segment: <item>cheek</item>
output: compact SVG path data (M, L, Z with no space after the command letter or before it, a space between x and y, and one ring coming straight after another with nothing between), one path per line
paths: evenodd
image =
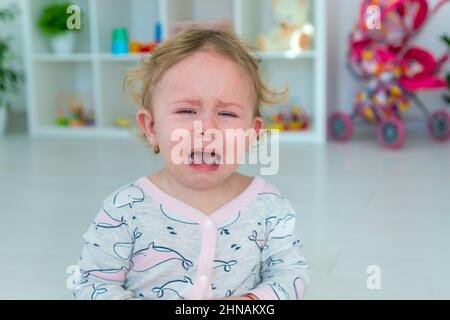
M185 128L180 126L175 123L169 121L169 122L164 123L162 128L158 131L158 141L159 139L161 145L168 147L174 146L174 145L178 143L171 138L174 137L174 140L179 135L177 131L181 130L185 130Z
M155 130L159 140L164 140L164 144L168 142L166 141L170 141L172 134L175 130L185 128L187 124L178 119L163 111L155 112Z
M172 159L173 153L178 151L183 148L183 147L186 142L184 138L182 138L186 132L191 132L190 128L187 124L186 121L181 123L172 119L172 120L163 123L158 133L158 139L161 151L161 155L165 162L168 166L172 166L181 167L174 164L173 161L178 161ZM181 156L183 154L178 154Z
M246 130L252 128L253 122L254 116L253 118L253 113L249 112L245 112L247 113L243 114L238 118L229 118L231 119L226 118L220 121L223 127L223 128L238 129L242 129Z

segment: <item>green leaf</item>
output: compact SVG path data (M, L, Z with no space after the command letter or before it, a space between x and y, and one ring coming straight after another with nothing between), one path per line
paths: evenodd
M442 35L441 38L441 40L445 43L446 43L450 50L450 38L449 36L445 34L446 35Z
M13 52L12 54L9 43L12 39L9 37L7 37L2 34L0 37L0 107L8 107L9 103L4 97L5 92L12 90L16 90L21 80L21 74L7 67L8 63L13 56ZM7 7L0 10L0 21L7 22L12 20L18 15L20 10L17 5L11 5Z
M10 49L9 43L10 39L6 37L0 37L0 96L6 92L11 90L15 91L18 89L19 85L22 80L22 74L8 67L8 63L12 60L13 55Z
M19 13L19 9L17 5L14 4L0 10L0 21L10 21L14 19Z
M80 30L67 30L67 19L69 18L70 14L67 13L67 8L73 4L69 2L54 2L44 7L40 17L38 21L38 25L41 31L45 34L50 37L54 37L67 32L76 32Z
M450 95L444 95L443 97L445 101L449 104L450 104Z

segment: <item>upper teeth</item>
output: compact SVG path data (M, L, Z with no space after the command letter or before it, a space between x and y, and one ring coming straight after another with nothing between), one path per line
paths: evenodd
M219 155L214 152L193 152L191 153L190 162L192 164L204 164L202 163L211 164L219 164L220 162L220 155Z

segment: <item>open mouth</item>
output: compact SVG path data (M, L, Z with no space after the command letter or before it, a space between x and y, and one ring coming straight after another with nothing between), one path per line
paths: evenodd
M220 165L221 161L221 155L215 152L199 151L195 151L190 153L189 160L189 166L194 169L204 171L213 171L218 169Z
M204 164L209 165L219 165L221 161L221 157L218 153L214 152L200 151L194 151L190 153L189 164L200 165Z

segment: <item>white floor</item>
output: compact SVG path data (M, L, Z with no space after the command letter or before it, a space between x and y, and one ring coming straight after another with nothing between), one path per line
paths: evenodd
M409 137L407 146L400 152L382 151L370 136L357 138L347 145L330 144L324 147L311 145L282 147L281 169L279 175L266 178L276 185L291 200L298 212L298 230L304 241L306 254L312 268L312 285L307 294L308 299L381 299L450 298L450 144L436 144L425 136L417 134ZM82 244L81 237L99 208L104 197L116 188L150 172L162 164L141 142L130 140L109 140L31 139L22 134L12 134L0 140L0 273L2 277L0 288L0 298L51 299L70 298L70 293L66 288L66 268L78 260ZM366 270L371 264L381 267L381 290L368 290L366 283L368 276ZM256 168L243 168L245 173L257 173Z

